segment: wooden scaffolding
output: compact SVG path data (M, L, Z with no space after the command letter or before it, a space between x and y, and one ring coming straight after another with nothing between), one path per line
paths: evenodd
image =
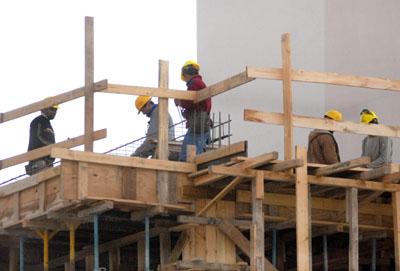
M400 81L293 69L291 63L290 34L282 34L282 68L259 68L247 67L245 71L196 92L168 89L168 61L159 61L159 84L157 88L108 84L107 80L93 83L93 18L85 17L85 86L11 111L0 114L0 122L6 122L54 105L85 96L85 135L3 160L0 165L2 169L48 155L61 159L60 165L40 172L32 176L0 188L0 237L1 241L0 258L7 256L0 270L99 270L102 266L110 270L209 270L329 270L359 270L361 265L372 264L388 271L391 257L396 270L400 270L399 236L400 204L399 165L390 164L377 169L364 168L371 162L365 157L332 165L311 164L307 162L307 152L304 146L293 146L293 127L312 128L350 133L396 137L400 137L400 127L380 125L369 126L346 121L338 122L325 119L292 115L292 81L359 87L388 91L400 91ZM256 157L247 157L247 142L239 142L197 155L192 146L188 146L187 162L168 161L168 99L176 98L200 102L256 79L282 80L283 84L283 114L244 109L244 120L284 126L284 159L279 161L278 152L270 151ZM158 96L160 117L157 154L157 160L93 153L93 141L106 137L106 130L93 131L94 92ZM337 244L334 250L328 248L327 241L335 239L345 240L346 244ZM83 144L86 150L78 151L68 149Z

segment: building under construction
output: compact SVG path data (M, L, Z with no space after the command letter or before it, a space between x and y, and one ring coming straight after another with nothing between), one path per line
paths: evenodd
M294 115L292 111L292 82L328 84L389 91L400 91L400 82L395 80L321 72L310 72L292 67L290 34L282 34L282 66L278 68L245 67L237 74L196 92L170 89L168 85L168 61L159 61L159 88L108 84L107 80L93 82L93 18L85 17L85 83L83 87L1 114L0 123L7 122L56 104L64 103L81 97L85 97L85 130L82 136L2 160L0 165L2 169L49 155L61 160L60 164L31 176L0 187L0 270L237 270L396 270L400 270L399 238L400 234L400 178L399 165L392 164L375 169L365 168L371 162L367 156L331 165L307 163L307 146L293 146L294 127L318 129L348 133L394 137L400 137L400 127L380 125L370 126L347 121L337 122L326 119ZM198 102L219 95L254 80L277 80L282 82L283 112L275 113L242 108L244 120L269 125L282 125L285 137L275 139L284 141L284 154L270 149L260 155L248 157L248 141L221 144L204 153L196 155L193 146L188 147L187 162L168 161L171 144L168 140L168 99L180 99ZM93 98L96 92L158 97L160 117L156 159L150 159L93 153L93 142L106 137L106 130L93 131ZM83 144L85 151L69 150Z

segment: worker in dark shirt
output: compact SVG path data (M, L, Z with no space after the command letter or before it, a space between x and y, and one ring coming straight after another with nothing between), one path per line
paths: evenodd
M58 109L58 105L54 105L52 106L41 110L41 115L37 117L31 122L30 127L30 135L29 140L28 151L29 151L49 145L54 144L55 142L55 136L54 131L51 125L50 120L54 119ZM47 167L51 167L55 159L47 156L29 162L29 164L25 167L27 175L32 175L43 169Z
M206 143L210 135L211 119L210 121L211 102L211 98L208 98L198 103L191 101L175 99L175 104L181 108L182 114L186 121L187 134L185 134L181 150L179 156L179 161L186 161L186 148L188 144L195 145L196 147L196 154L204 152L206 148ZM196 61L188 60L183 66L181 72L181 79L186 82L187 90L196 91L206 88L206 85L199 74L200 65Z

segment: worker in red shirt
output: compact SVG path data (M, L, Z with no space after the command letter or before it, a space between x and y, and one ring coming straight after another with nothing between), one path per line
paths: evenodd
M182 115L186 120L187 133L185 134L181 150L179 156L179 161L186 161L186 149L188 144L196 146L196 154L204 152L206 148L206 143L210 135L210 131L211 123L210 119L211 103L211 98L207 98L207 99L196 104L192 101L175 99L175 104L181 108ZM181 79L186 82L187 90L196 91L206 88L206 85L203 81L201 75L199 75L200 65L194 61L190 60L185 62L181 71Z

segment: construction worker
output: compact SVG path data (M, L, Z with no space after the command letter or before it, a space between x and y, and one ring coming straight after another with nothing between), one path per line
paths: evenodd
M41 110L41 115L32 120L30 124L30 132L28 150L29 151L49 145L54 144L55 142L55 134L50 121L54 119L59 105L55 104L50 107ZM32 175L43 169L48 167L52 167L55 159L49 156L47 156L29 162L25 167L26 172L28 175Z
M309 136L308 150L307 155L308 162L312 163L327 164L332 164L340 162L339 150L338 145L333 135L333 131L329 131L316 129L311 132ZM330 110L325 113L324 118L336 121L342 121L342 115L339 111L335 110Z
M369 135L363 139L362 144L362 156L366 156L370 157L371 163L366 167L373 168L377 168L392 162L392 147L393 143L391 139L387 137L381 136L377 136ZM360 114L360 122L366 124L378 124L378 117L375 112L371 111L367 109L363 109Z
M148 128L146 134L146 138L143 143L139 146L131 156L137 156L141 157L146 158L150 156L155 158L155 153L157 144L156 144L155 140L157 140L158 134L159 120L159 116L158 105L153 103L150 96L138 96L135 101L135 105L139 113L143 113L145 115L150 119L148 123ZM169 140L173 139L175 134L174 129L173 122L171 117L169 114L169 125L168 132Z
M211 122L210 120L211 102L211 98L207 98L207 99L198 103L191 101L175 99L175 104L181 108L182 115L186 120L186 124L187 132L184 137L183 142L179 156L179 161L186 161L186 149L189 144L196 146L196 154L203 153L206 149L206 143L209 138ZM197 62L190 60L185 62L181 70L181 79L187 84L187 90L196 91L206 88L206 84L204 83L200 74L199 75L200 66Z

